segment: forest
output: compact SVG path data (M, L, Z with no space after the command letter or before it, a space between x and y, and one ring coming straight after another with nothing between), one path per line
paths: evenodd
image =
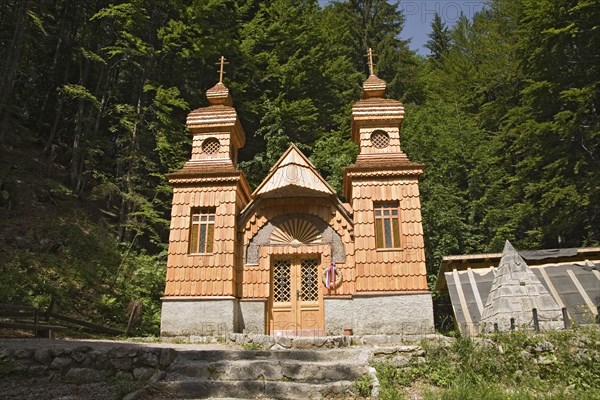
M368 71L365 55L369 47L375 54L375 73L388 83L387 97L402 100L406 109L400 144L410 158L427 166L420 185L428 271L433 281L443 255L499 251L507 238L519 249L596 246L600 243L600 8L598 0L491 0L476 15L463 15L449 28L438 14L431 24L426 57L415 53L399 35L406 20L399 5L382 0L340 0L321 7L317 1L294 0L88 0L5 0L0 7L0 241L0 301L44 306L54 297L65 310L118 325L125 322L128 301L142 298L145 318L139 332L157 333L172 193L164 175L180 168L189 157L191 137L185 127L186 114L206 104L205 91L218 81L218 58L227 58L225 79L248 139L238 164L255 187L292 141L304 152L341 196L343 167L352 163L358 151L350 139L350 105L359 99Z

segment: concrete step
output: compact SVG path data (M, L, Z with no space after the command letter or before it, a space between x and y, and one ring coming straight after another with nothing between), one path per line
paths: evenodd
M195 380L191 381L157 382L154 386L154 395L151 396L152 400L171 399L170 394L177 394L177 397L191 400L212 398L217 399L271 399L294 400L306 399L343 398L356 396L356 389L353 381L342 381L326 383L313 383L278 381L225 381Z
M301 382L328 382L360 379L367 371L367 366L353 362L325 361L301 361L293 360L243 360L210 362L200 361L191 362L187 360L177 361L170 366L166 380L172 381L200 379L224 381L251 381L255 380L278 381L283 380Z

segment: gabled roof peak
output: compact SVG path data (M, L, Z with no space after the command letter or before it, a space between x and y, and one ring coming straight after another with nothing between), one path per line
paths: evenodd
M275 164L271 169L269 174L254 192L253 197L261 196L266 197L284 197L299 194L311 197L323 197L336 196L335 192L330 186L320 175L314 166L302 152L292 143L286 151Z

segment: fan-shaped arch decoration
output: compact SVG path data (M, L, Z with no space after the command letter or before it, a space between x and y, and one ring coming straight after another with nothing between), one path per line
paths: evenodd
M273 244L289 244L293 245L308 244L321 243L322 239L322 235L312 222L299 218L290 218L278 224L273 230L271 234L270 241Z

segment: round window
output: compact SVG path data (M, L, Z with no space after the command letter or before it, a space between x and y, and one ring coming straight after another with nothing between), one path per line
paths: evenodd
M389 146L390 140L389 136L386 131L380 130L376 130L372 132L370 139L373 146L379 149L381 149L385 148Z
M206 154L212 155L218 152L220 148L220 143L218 139L214 138L208 138L203 141L202 146L202 151Z

